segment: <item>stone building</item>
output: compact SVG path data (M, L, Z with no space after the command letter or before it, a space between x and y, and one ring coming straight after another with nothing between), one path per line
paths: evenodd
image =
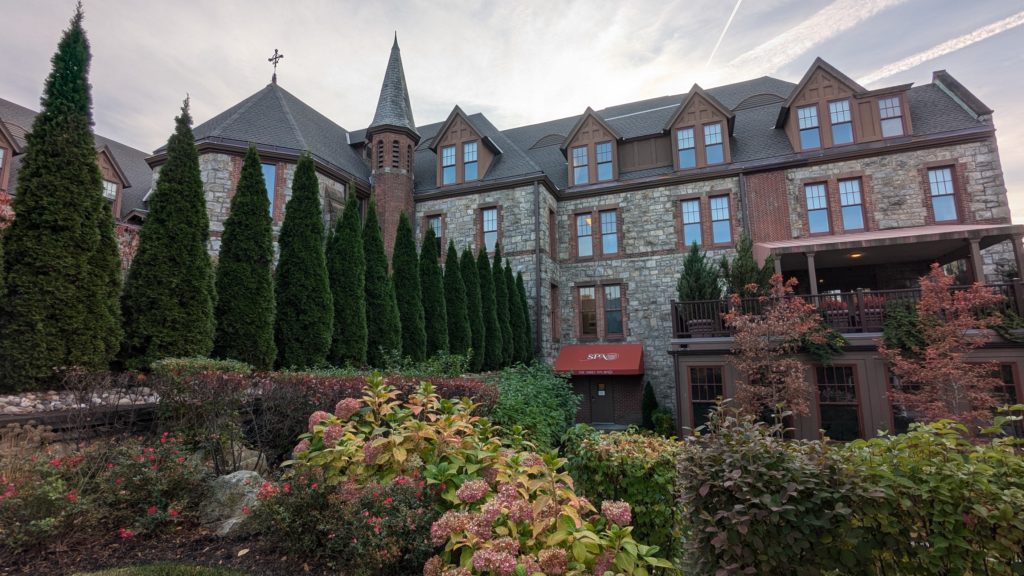
M867 89L819 58L797 83L766 77L609 107L527 126L500 130L483 115L454 106L445 121L416 126L397 39L389 57L374 117L365 129L346 131L274 82L195 128L211 223L211 252L216 253L245 150L255 144L263 160L276 230L281 223L297 156L308 150L316 162L327 224L337 219L347 193L377 204L389 253L400 212L413 217L419 238L431 226L442 242L491 251L496 243L527 284L538 357L570 372L583 400L582 419L620 425L638 421L642 383L650 381L661 404L675 412L680 429L698 424L709 398L734 392L735 377L727 359L731 338L718 313L703 314L691 303L676 303L676 285L686 247L694 241L715 258L732 255L741 234L751 237L757 258L774 257L777 272L800 279L799 289L814 302L835 301L848 312L839 327L851 344L836 367L811 367L808 375L841 406L818 404L816 415L797 423L806 437L823 427L834 435L866 435L892 424L888 377L875 350L879 327L866 304L894 289L909 294L933 261L963 271L964 279L998 284L1015 311L1024 295L1013 279L1021 268L1024 227L1011 223L991 110L946 71L935 72L928 84ZM1020 397L1021 347L995 341L982 355L1002 362L1009 391ZM159 149L148 161L156 179L165 156Z

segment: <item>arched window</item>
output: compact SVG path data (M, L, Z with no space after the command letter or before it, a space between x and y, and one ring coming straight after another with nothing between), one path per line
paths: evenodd
M376 165L378 169L383 168L384 164L384 144L382 140L378 140L376 148L377 148L377 158Z
M395 168L400 168L400 143L396 140L392 140L391 161L391 166Z

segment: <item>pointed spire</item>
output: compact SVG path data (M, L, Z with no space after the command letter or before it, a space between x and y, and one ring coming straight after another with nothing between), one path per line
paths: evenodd
M419 141L419 135L416 129L402 63L396 32L394 41L374 117L367 131L368 135L382 128L394 128L404 131L410 132L415 141Z

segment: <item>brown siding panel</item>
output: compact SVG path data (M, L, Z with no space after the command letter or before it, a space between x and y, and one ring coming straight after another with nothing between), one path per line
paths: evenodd
M749 204L750 216L749 224L751 237L754 242L780 241L790 239L790 212L787 191L786 175L784 170L754 174L747 177L747 200Z

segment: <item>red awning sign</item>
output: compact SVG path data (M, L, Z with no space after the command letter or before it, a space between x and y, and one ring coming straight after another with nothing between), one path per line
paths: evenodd
M570 345L562 348L555 362L555 371L580 375L636 375L644 373L643 360L643 346L639 344L609 344L607 345Z

